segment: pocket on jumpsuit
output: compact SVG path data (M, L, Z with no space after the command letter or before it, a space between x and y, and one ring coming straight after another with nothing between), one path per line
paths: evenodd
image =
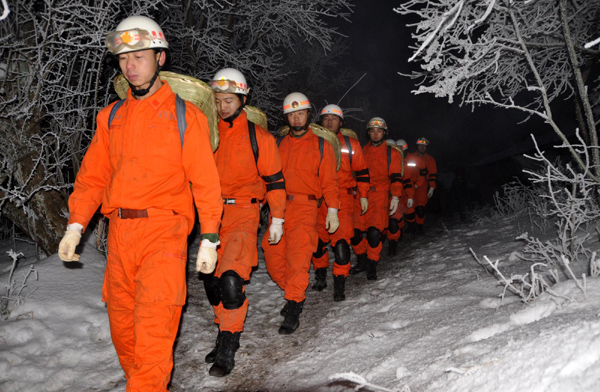
M137 288L135 302L142 304L154 304L184 306L186 297L187 224L187 220L181 215L156 219L152 223L160 227L167 226L167 233L161 230L162 234L153 244L154 249L145 256L136 276Z

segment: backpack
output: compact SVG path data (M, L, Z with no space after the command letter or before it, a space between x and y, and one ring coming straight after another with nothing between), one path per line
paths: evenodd
M181 142L182 148L184 141L184 136L187 125L185 115L186 117L186 105L184 100L180 96L176 94L176 115L178 126ZM109 115L108 126L109 130L114 117L118 110L124 103L125 99L122 99L113 106Z

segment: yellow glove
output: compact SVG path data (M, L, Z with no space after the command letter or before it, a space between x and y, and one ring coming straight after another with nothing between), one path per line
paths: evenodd
M398 208L399 202L399 198L396 196L392 196L390 203L390 212L389 214L390 216L395 214Z
M216 249L220 242L214 243L207 239L203 239L201 242L198 254L196 265L196 271L208 274L212 273L215 269L217 261L217 251Z
M81 235L81 231L74 229L68 229L66 232L59 245L58 253L59 257L62 261L68 262L79 261L81 256L75 253L76 246L80 243Z
M334 208L328 208L328 212L326 218L325 227L330 234L335 232L338 228L339 227L338 210Z
M435 188L429 188L427 196L429 197L427 198L431 198L433 196Z
M278 243L281 239L283 234L283 230L282 225L284 221L284 219L278 218L272 218L272 222L269 228L269 235L268 240L269 244L274 245Z
M368 208L368 199L366 198L359 198L359 200L361 208L361 215L365 214Z

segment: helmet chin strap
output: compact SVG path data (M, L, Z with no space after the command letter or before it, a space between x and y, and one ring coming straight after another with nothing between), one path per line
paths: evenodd
M131 89L133 94L137 97L142 97L148 94L150 90L154 84L157 78L162 67L160 64L160 57L157 63L157 69L155 73L151 79L147 88L143 89L138 88L129 83L129 85Z
M233 121L239 116L243 109L245 105L245 104L242 100L242 103L240 107L231 115L226 118L225 118L222 120L228 123L230 128L234 127L233 126Z
M303 131L304 134L308 129L310 122L310 121L308 118L306 122L303 126L291 126L290 124L290 127L294 132L299 133Z

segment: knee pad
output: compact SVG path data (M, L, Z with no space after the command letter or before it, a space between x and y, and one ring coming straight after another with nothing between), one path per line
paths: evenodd
M219 280L219 290L224 309L231 310L240 308L243 304L246 298L243 288L243 280L235 271L229 270L222 274Z
M327 253L327 249L326 247L328 243L323 242L319 237L318 241L317 250L313 253L313 257L318 258L322 257Z
M421 218L425 217L425 206L418 206L415 208L415 212L418 217Z
M381 238L381 234L380 230L375 227L369 227L367 233L367 239L368 243L371 248L375 248L380 244Z
M409 214L406 214L405 217L407 222L411 222L415 220L415 213L413 212Z
M363 233L362 231L358 229L354 229L354 235L351 239L351 243L353 246L357 246L361 242L363 237Z
M394 218L390 218L389 221L389 225L388 229L390 233L394 234L398 232L399 228L399 223L398 219Z
M204 281L204 285L207 296L209 303L213 306L218 306L221 301L221 296L219 290L219 278L213 275L211 276L205 276Z
M346 240L341 239L337 241L334 247L334 251L335 261L338 265L347 265L350 261L350 249L349 245Z

